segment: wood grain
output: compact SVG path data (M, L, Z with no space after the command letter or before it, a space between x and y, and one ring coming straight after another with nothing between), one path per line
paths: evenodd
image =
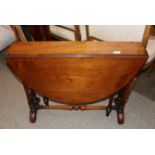
M121 52L121 56L124 55L138 55L138 56L147 54L146 53L146 51L142 43L126 42L95 42L89 41L81 42L64 41L60 42L19 42L12 45L7 54L7 56L11 56L11 55L15 56L17 55L26 57L35 55L36 56L40 55L43 56L48 55L46 56L55 55L74 55L74 57L78 55L84 56L86 54L97 54L106 56L107 55L114 56L113 51L119 51Z
M46 96L51 100L61 103L70 104L84 104L93 103L102 100L111 96L116 93L131 81L138 73L145 63L147 59L147 55L145 49L141 43L113 42L52 42L36 42L32 43L17 43L13 45L10 49L7 54L7 59L9 65L15 73L23 82L42 96ZM115 50L120 50L122 54L111 54Z

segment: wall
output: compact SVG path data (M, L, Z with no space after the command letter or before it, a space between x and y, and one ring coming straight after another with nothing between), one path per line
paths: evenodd
M92 35L103 40L108 41L141 41L142 39L145 27L145 25L110 25L91 25L89 26L90 30L90 35ZM53 32L53 33L69 39L74 40L74 34L71 32L66 31L68 30L63 30L63 29L52 26L51 27L51 32ZM85 25L80 25L81 34L82 38L82 40L86 40L86 36ZM73 28L73 25L64 25L71 28Z
M16 39L15 35L10 26L7 25L3 26L5 25L0 25L0 51L1 51L5 48L9 46L11 44L16 41Z
M103 40L110 41L141 41L142 39L145 27L145 25L114 25L91 25L89 26L90 34L91 35L92 35ZM84 33L84 26L81 27L83 27L82 29L83 39L85 39L86 38Z

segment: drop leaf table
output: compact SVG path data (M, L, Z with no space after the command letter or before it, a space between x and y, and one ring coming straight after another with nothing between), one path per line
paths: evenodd
M20 81L21 81L24 87L30 109L30 121L35 122L38 109L51 109L84 110L105 110L108 117L112 110L116 110L118 122L121 125L124 121L124 108L133 86L136 77L148 58L147 53L142 43L134 42L93 42L89 41L81 42L75 42L66 41L62 42L18 42L13 44L7 52L7 62L9 67ZM109 99L109 105L95 105L96 102L104 100L105 99ZM52 104L48 101L53 101L61 104ZM41 98L43 102L41 103Z

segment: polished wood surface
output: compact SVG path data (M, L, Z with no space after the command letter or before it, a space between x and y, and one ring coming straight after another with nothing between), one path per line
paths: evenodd
M143 66L147 57L146 52L141 44L137 43L124 43L104 42L100 43L86 42L79 42L47 43L46 42L42 43L36 42L38 43L17 43L12 46L7 54L8 62L11 67L15 72L19 78L31 88L38 92L41 96L46 96L50 99L57 102L71 104L81 104L96 102L108 97L113 94L119 90L132 80L134 76L138 73L139 69ZM111 54L115 50L120 50L122 54Z
M79 56L79 57L89 56L93 55L93 58L95 55L102 56L108 56L108 55L117 57L119 54L117 55L113 54L114 51L120 51L120 57L121 56L125 55L132 56L138 55L139 57L140 55L144 56L146 55L146 51L142 43L128 42L96 42L88 41L82 42L62 41L60 42L19 42L15 44L12 45L7 54L9 56L13 55L14 57L19 55L19 57L26 56L32 56L36 55L38 58L38 55L42 55L41 56L45 55L49 56L53 56L57 55L57 57L60 57L61 55L65 56L72 55L73 53L73 57Z
M142 43L120 42L32 42L25 43L21 42L20 43L16 43L11 47L7 53L7 61L9 66L15 74L22 82L24 85L25 90L30 108L30 118L31 122L35 122L36 118L37 109L73 109L90 110L92 109L97 110L105 109L108 117L111 111L112 110L117 110L118 121L121 125L124 121L124 106L130 94L134 79L137 75L147 60L147 53ZM110 97L109 106L90 106L85 104L91 104ZM36 96L35 92L41 96L43 96L45 105L39 105L40 99ZM48 99L66 105L49 105ZM118 95L116 99L112 97ZM112 103L115 102L115 107Z

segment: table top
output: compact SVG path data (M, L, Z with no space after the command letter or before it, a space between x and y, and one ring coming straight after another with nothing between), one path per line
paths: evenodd
M100 101L116 93L124 87L133 80L145 63L147 58L146 51L142 43L120 42L72 42L66 41L68 42L23 42L15 43L9 50L7 54L7 62L12 70L20 80L30 88L33 88L39 95L47 97L52 100L60 103L75 104L86 104L95 102Z
M88 55L99 55L97 56L106 55L114 56L121 55L139 55L137 56L145 55L145 57L147 53L142 43L138 42L100 42L86 41L82 42L64 41L61 41L57 42L18 42L13 44L8 51L7 55L10 56L37 56L42 55L61 56L68 55L66 56L77 55L81 56Z

